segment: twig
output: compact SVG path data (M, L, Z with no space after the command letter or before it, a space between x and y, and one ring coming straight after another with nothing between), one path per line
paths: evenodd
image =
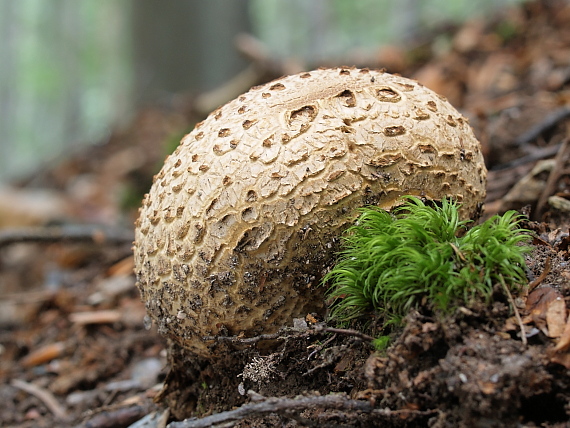
M280 329L278 332L270 334L264 334L252 337L244 338L237 336L204 336L202 340L207 341L226 342L230 343L245 344L247 345L256 343L263 340L272 340L285 339L281 337L283 333L291 329Z
M322 332L337 333L343 335L357 337L369 341L373 341L374 338L359 331L350 329L342 329L327 327L318 323L311 329L298 329L289 327L281 328L278 332L269 334L264 334L252 337L244 338L237 336L205 336L201 339L205 341L209 341L224 342L245 345L255 344L260 341L267 340L284 340L288 337L287 333L292 333L289 335L303 335Z
M272 57L270 51L260 40L249 34L240 34L235 39L236 48L243 56L251 62L249 66L241 72L217 88L211 91L203 93L196 97L193 104L194 109L201 115L205 115L221 105L243 93L253 86L276 78L283 75L292 74L300 71L305 68L301 66L293 66L287 62Z
M553 168L548 177L545 188L542 192L537 204L535 218L539 219L543 212L549 197L556 192L556 188L559 182L560 177L564 175L565 171L564 166L568 159L570 146L569 143L569 138L565 138L555 158L555 163Z
M527 341L526 335L524 330L524 326L519 312L515 304L515 302L502 276L500 276L500 281L505 292L507 296L515 314L521 333L521 339L522 343L526 346L528 342Z
M104 410L100 411L88 420L75 428L99 428L118 427L129 426L142 418L146 415L148 415L151 408L146 405L132 405L125 407L120 407L116 409Z
M134 232L120 229L119 230L103 226L95 225L67 225L58 227L53 226L47 227L11 229L0 232L0 248L17 243L48 243L64 241L123 244L130 243L134 240Z
M289 418L305 410L317 408L328 409L376 414L388 417L413 414L420 416L435 414L436 410L421 411L405 409L400 410L380 409L374 409L371 403L367 401L349 399L345 394L336 394L334 395L288 398L271 397L262 402L245 404L234 410L219 413L199 419L193 418L178 422L171 422L166 428L202 428L220 426L232 426L234 422L250 417L258 417L269 414L277 414Z
M311 346L306 349L310 349L311 347L315 349L308 355L307 360L310 360L315 354L319 352L324 348L338 336L334 333L332 336L328 338L325 342L319 345L311 345Z
M559 151L562 144L559 143L554 145L536 149L531 154L515 159L510 162L495 166L488 172L487 203L501 199L512 187L518 181L524 176L530 172L537 161L555 156Z
M70 321L76 324L80 325L99 324L114 323L120 321L122 317L122 313L118 310L100 310L96 311L90 311L70 313L69 317Z
M251 65L245 69L216 89L201 94L194 99L193 109L199 114L204 116L211 111L226 103L230 99L234 98L259 82L261 74L255 65Z
M45 389L30 383L18 379L14 379L11 381L11 385L28 393L36 397L42 401L46 406L59 420L65 420L69 417L64 407L60 405L52 393Z
M371 341L375 340L375 338L371 336L365 334L357 330L349 329L344 329L334 328L318 325L313 329L318 332L324 332L335 333L347 336L352 336L357 337L364 340Z
M527 155L518 158L506 163L493 167L492 171L501 171L515 168L520 166L556 155L559 151L562 144L563 143L559 143L551 146L542 147L535 150L531 153Z
M551 268L551 261L550 256L548 256L545 261L544 266L544 268L540 275L532 281L530 282L527 288L527 294L534 290L538 285L544 281L544 280L550 272Z
M570 107L566 106L555 110L539 123L528 130L518 137L516 138L514 142L516 146L525 146L534 140L542 134L547 131L553 127L559 122L565 119L570 116Z
M69 345L67 341L60 341L58 342L50 343L34 350L29 354L21 360L20 364L25 368L29 368L34 367L40 365L57 358L61 356L65 352Z

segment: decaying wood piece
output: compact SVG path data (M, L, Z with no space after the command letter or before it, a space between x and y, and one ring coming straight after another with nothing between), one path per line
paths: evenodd
M168 158L144 201L137 224L134 249L137 280L147 309L163 334L191 351L208 358L214 355L204 337L237 335L244 337L273 333L297 317L323 310L323 291L317 284L337 251L340 233L357 217L360 206L377 205L387 210L400 202L400 196L410 194L436 200L448 195L462 202L461 217L476 217L485 195L486 172L479 144L467 122L446 100L416 82L379 71L340 68L316 70L286 77L255 88L215 111L184 138L175 152Z

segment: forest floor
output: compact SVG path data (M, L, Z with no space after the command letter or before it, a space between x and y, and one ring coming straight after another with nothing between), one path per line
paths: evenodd
M125 129L118 130L98 145L84 149L22 181L0 188L0 396L0 425L7 427L164 427L237 426L241 427L306 426L468 427L479 426L564 427L570 422L570 139L570 2L545 0L528 2L501 15L445 28L406 47L386 47L359 65L380 68L414 78L444 96L469 119L483 148L489 172L485 217L514 208L529 216L524 226L534 232L533 251L527 258L528 284L521 293L488 305L460 308L445 321L421 310L412 312L387 351L375 352L367 335L348 329L336 329L312 318L278 334L270 351L252 345L239 352L230 350L214 363L190 360L169 372L166 342L145 321L145 310L135 286L131 246L136 209L164 158L201 117L192 106L198 98L181 94L163 106L142 110ZM259 83L289 70L248 50L247 54L258 62ZM306 69L329 64L305 64ZM173 422L189 415L196 419Z

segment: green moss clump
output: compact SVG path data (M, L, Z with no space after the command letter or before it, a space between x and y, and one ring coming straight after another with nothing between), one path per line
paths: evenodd
M391 214L375 207L364 208L356 224L349 229L344 237L344 248L336 265L324 278L324 283L331 284L327 293L332 301L331 318L341 322L346 322L372 312L383 317L386 323L398 323L413 308L426 305L435 311L445 315L459 305L468 305L477 299L491 300L493 287L498 284L514 287L526 283L524 253L531 249L525 244L530 238L526 230L520 229L521 218L513 211L492 218L468 230L467 225L471 221L461 221L458 212L458 204L445 198L439 206L428 206L419 199L409 196L405 203Z

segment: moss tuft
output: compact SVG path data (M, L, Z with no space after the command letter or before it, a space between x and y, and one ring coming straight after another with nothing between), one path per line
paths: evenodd
M441 206L429 206L416 197L405 197L406 202L391 214L376 207L364 208L356 224L349 229L344 237L344 249L337 264L324 278L324 283L329 284L328 294L332 302L330 317L342 323L372 313L383 317L386 323L398 323L412 309L424 305L444 316L459 305L469 305L477 299L491 300L494 286L503 283L512 288L526 283L524 253L530 250L526 243L530 238L526 230L520 229L521 218L512 210L501 216L495 216L481 224L468 229L468 221L460 221L457 203L447 199L442 200Z

